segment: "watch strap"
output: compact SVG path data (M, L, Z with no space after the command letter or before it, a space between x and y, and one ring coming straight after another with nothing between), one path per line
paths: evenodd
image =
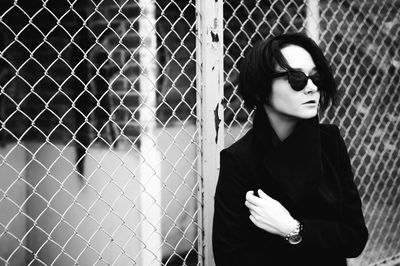
M303 230L303 224L296 220L295 220L297 224L295 230L294 230L288 234L285 238L289 243L295 245L295 244L299 244L302 240L302 236L301 234Z

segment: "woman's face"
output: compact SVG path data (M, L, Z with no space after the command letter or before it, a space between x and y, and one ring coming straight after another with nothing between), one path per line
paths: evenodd
M295 91L288 82L286 74L285 76L273 79L272 84L272 88L270 98L270 110L281 116L287 118L306 119L311 118L317 115L320 95L316 85L309 78L306 87L300 91ZM282 48L281 51L291 68L301 71L306 75L309 76L317 72L315 64L310 54L302 47L295 45L289 45L289 46ZM284 72L285 70L278 66L274 69L278 72Z

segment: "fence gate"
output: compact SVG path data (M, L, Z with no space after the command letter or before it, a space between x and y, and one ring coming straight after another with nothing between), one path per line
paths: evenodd
M242 136L251 125L252 110L246 110L237 94L238 62L248 48L261 39L276 34L295 30L306 32L319 43L332 63L340 89L339 103L321 115L322 120L340 125L351 155L355 173L355 180L361 193L371 240L360 257L351 261L351 265L395 265L400 263L400 171L399 145L400 117L400 53L400 0L371 1L283 0L274 1L238 0L3 0L0 7L0 265L212 265L211 236L213 196L218 170L219 150Z

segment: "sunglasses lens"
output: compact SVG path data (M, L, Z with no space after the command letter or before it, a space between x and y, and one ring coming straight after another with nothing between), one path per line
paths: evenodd
M302 72L298 71L290 71L288 74L288 81L292 88L297 91L301 91L306 86L308 79L306 75Z
M311 79L315 86L319 89L321 88L322 84L322 79L317 71L316 73L315 73L307 77L307 75L301 71L293 70L293 69L286 72L274 73L274 78L282 77L283 76L287 75L288 81L293 90L298 91L299 91L303 90L306 86L308 82L308 79Z
M319 74L317 73L314 74L309 77L315 85L316 85L319 89L322 83L322 80Z

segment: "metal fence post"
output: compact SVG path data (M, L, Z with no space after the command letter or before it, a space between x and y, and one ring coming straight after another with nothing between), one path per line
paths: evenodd
M306 29L308 36L314 40L318 45L319 41L319 31L320 33L319 24L319 0L307 0L306 4L307 8L306 21Z
M223 135L223 109L221 103L223 95L223 17L223 0L205 0L203 1L196 1L197 11L197 28L199 37L197 40L197 87L201 93L198 96L198 107L197 111L200 118L199 132L200 152L199 168L201 184L200 189L200 195L202 199L202 213L203 237L200 244L200 252L204 265L215 265L212 252L212 224L215 188L219 170L219 153L224 144Z
M141 15L139 19L139 33L142 43L139 50L140 60L140 65L142 72L139 80L140 84L140 92L142 99L140 110L139 121L142 128L140 148L141 158L140 177L140 182L143 186L143 192L140 197L140 211L144 218L141 225L141 236L144 246L142 253L140 265L161 265L162 258L161 251L162 242L160 221L162 217L161 202L161 192L162 188L161 175L161 156L156 143L155 131L156 127L156 92L157 64L155 59L156 51L155 12L155 4L153 0L140 0L139 4L141 8Z

